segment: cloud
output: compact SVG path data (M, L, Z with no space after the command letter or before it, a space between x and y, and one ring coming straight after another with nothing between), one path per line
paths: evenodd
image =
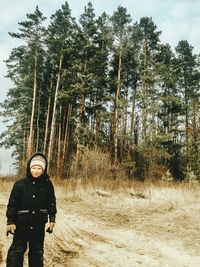
M200 52L199 42L200 36L199 26L200 20L199 12L200 8L200 1L184 1L178 1L172 5L170 5L168 10L167 17L164 19L159 21L160 28L162 29L162 36L161 40L168 43L174 47L177 45L180 40L187 40L194 48L195 54Z
M141 17L146 16L152 17L153 21L157 25L158 29L162 31L161 38L162 43L169 43L174 49L180 40L187 40L194 48L194 53L200 53L200 45L199 47L200 33L199 29L200 21L200 16L199 12L200 8L200 0L167 0L163 1L157 0L143 0L139 1L133 0L124 0L124 6L126 6L128 11L131 15L134 20L139 20Z
M4 3L1 7L0 12L0 32L5 32L8 28L12 28L18 19L23 19L21 18L25 17L26 11L27 11L30 4L30 1L21 0L19 5L19 1L9 1L9 0L5 2Z
M198 30L199 24L199 20L200 0L167 0L163 1L157 0L101 0L93 0L92 2L96 15L98 16L104 11L111 15L115 9L116 10L119 5L126 7L129 14L130 14L134 21L139 20L141 17L146 16L152 17L159 30L162 30L162 36L161 40L175 46L178 40L185 39L190 39L187 41L191 41L193 46L198 46L198 42L200 34ZM6 36L8 31L16 31L18 26L17 23L26 19L26 14L29 13L34 12L36 5L39 5L39 9L43 12L44 15L48 17L61 7L64 2L63 0L52 1L46 0L23 0L17 1L7 0L2 7L0 11L0 39L10 37ZM69 0L68 2L73 16L79 17L83 11L89 0L83 0L82 2L75 0ZM196 48L196 50L200 48Z

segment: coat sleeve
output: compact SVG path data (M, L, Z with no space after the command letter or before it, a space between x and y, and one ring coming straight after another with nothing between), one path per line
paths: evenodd
M56 204L56 200L54 187L51 181L49 179L49 184L48 199L48 203L47 207L49 216L49 221L51 222L55 222L56 215L57 211Z
M7 207L6 215L7 219L7 224L15 224L16 218L17 213L20 201L21 193L22 190L21 189L19 181L16 181L11 191Z

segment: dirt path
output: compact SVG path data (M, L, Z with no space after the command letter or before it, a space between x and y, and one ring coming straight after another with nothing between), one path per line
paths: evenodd
M58 208L57 224L53 235L46 235L45 256L45 267L65 267L69 266L74 267L136 267L140 266L161 267L193 267L200 266L200 204L196 203L188 205L174 206L169 202L165 203L150 203L148 199L136 199L121 195L113 195L110 197L104 197L90 193L91 194L84 195L79 199L74 199L58 200ZM11 241L11 237L7 238L1 230L0 241L2 245L3 262L0 266L5 266L5 255ZM5 213L6 197L0 207L0 219L1 227L5 229Z

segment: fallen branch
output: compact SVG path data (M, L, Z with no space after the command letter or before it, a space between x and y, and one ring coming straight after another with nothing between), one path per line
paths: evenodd
M145 199L148 197L142 193L134 193L130 192L131 197L140 198Z
M112 195L112 194L104 191L98 190L95 191L98 195L106 197L111 197Z

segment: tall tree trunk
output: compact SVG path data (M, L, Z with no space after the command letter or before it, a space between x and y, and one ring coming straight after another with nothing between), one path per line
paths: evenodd
M27 151L27 155L29 158L33 151L33 139L34 125L35 109L36 103L37 87L37 68L38 52L36 48L35 55L35 59L34 72L34 76L33 93L32 109L31 116L30 127L30 131L28 140Z
M118 160L118 121L119 103L120 90L121 82L121 73L122 55L122 35L120 35L119 52L118 69L117 82L117 86L115 94L114 114L113 127L114 127L113 131L114 143L114 163L116 164Z
M61 115L62 109L60 109L60 115L58 127L58 143L57 158L57 177L60 177L61 165L61 144L62 130L61 119Z
M80 94L80 105L79 118L81 124L83 121L85 110L85 86L86 82L87 70L87 54L86 52L86 56L84 64L84 68L83 73L84 77L82 86Z
M79 112L80 116L80 121L83 122L84 115L85 109L85 95L83 91L82 90L80 97L80 114Z
M155 73L156 64L155 61L155 54L156 53L152 52L153 60L152 72L152 76L153 82L152 80L151 99L151 131L149 135L151 136L151 142L153 146L153 150L155 148L156 134L156 115L158 107L157 98L157 93L158 93L155 86L155 82L154 81L156 80ZM153 160L153 157L151 157L151 160Z
M39 151L39 144L40 146L39 142L40 128L39 122L40 116L40 91L39 93L38 105L37 116L37 130L36 145L36 151Z
M187 169L188 171L191 167L190 165L189 150L189 122L188 101L188 97L187 90L188 90L185 84L185 131L186 147L186 155Z
M90 97L89 109L92 110L91 114L89 114L89 127L92 133L94 134L94 111L93 113L94 109L94 101L92 101L92 97Z
M141 95L142 105L142 140L145 141L146 139L146 135L147 117L147 41L145 38L143 50L144 52L144 70L142 82L142 91Z
M98 114L96 114L95 122L96 120L95 125L95 143L96 145L99 141L99 137L100 133L99 135L100 127L100 118Z
M196 162L197 168L197 172L196 170L197 177L200 177L200 146L197 145L200 143L200 111L200 102L198 98L194 100L194 109L193 113L194 113L193 117L193 121L194 127L193 125L194 133L194 138L196 146L197 155Z
M197 118L199 117L200 120L200 104L198 100L196 99L193 100L192 109L192 126L193 136L194 144L193 144L195 156L195 160L194 164L195 168L195 172L198 178L199 176L200 178L200 153L198 143L199 139L198 141L199 134L198 134L200 131L200 127L198 130L198 123Z
M23 160L22 158L23 163L21 164L23 164L23 168L22 173L24 176L26 168L27 164L27 156L26 158L27 154L27 145L26 147L27 143L27 135L25 130L24 129L23 144Z
M72 110L72 106L73 105L69 104L67 112L67 117L65 130L64 137L63 153L62 156L62 168L64 168L65 158L67 154L68 150L69 142L69 123L71 118Z
M47 118L46 117L45 131L44 142L43 149L43 153L46 154L47 142L48 132L49 126L50 110L51 102L51 98L49 95L48 103Z
M61 73L63 58L63 52L61 52L59 66L58 74L57 79L56 88L55 92L53 108L52 121L51 126L50 137L48 153L48 159L49 163L48 168L48 172L50 169L50 165L52 164L52 160L53 148L55 132L56 118L56 110L58 98L58 93L60 82L61 77Z
M87 53L86 53L84 65L84 71L83 69L84 75L84 77L82 87L80 98L80 107L79 118L78 127L82 127L84 125L82 125L84 117L85 109L85 87L86 83L87 69ZM80 150L81 145L80 144L80 139L78 136L78 140L76 152L76 169L78 165L77 165L79 160ZM77 171L78 170L74 171L77 172Z
M133 148L134 130L135 114L135 110L136 94L136 84L134 89L133 87L133 96L132 103L131 114L131 118L130 133L130 141L129 156L132 149L133 149L132 146Z
M121 159L123 162L124 156L124 152L126 144L126 136L127 120L127 108L128 104L127 106L128 100L128 84L125 91L125 92L123 108L122 115L122 130L121 147Z
M96 146L99 141L100 133L100 131L99 133L100 129L100 116L101 116L97 109L95 109L94 114L94 126L95 142ZM100 101L97 96L98 93L96 93L96 97L94 105L98 106L101 105L101 101L103 100Z

